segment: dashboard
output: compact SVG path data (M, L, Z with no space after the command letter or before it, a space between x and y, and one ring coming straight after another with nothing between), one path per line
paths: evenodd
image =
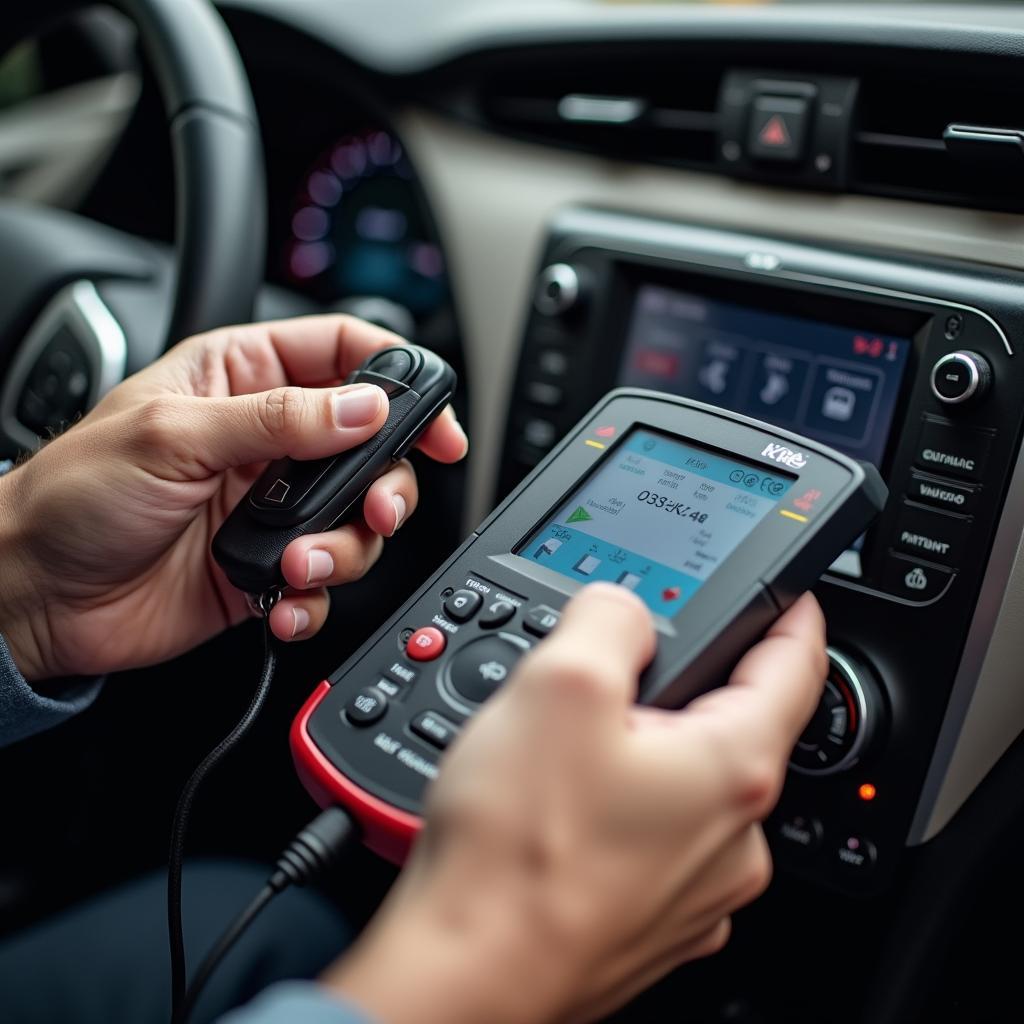
M781 805L766 825L780 871L767 897L737 919L735 939L722 957L689 968L623 1014L622 1021L649 1020L662 999L686 1008L685 1021L901 1022L941 1017L953 1005L967 1021L1019 1017L992 924L1024 908L1012 852L1024 837L1024 691L1019 678L1024 610L1024 405L1024 209L1020 195L1024 11L1012 5L803 4L712 9L709 5L471 2L431 4L317 0L225 0L218 4L239 44L259 108L271 205L266 270L280 313L348 309L414 337L460 367L472 448L466 485L428 515L412 567L428 570L537 464L598 397L617 385L652 387L718 404L815 437L878 467L892 494L881 520L836 561L816 591L828 617L831 666L822 706L796 749ZM168 183L157 180L131 216L158 238L168 224L147 217L147 203L172 210Z

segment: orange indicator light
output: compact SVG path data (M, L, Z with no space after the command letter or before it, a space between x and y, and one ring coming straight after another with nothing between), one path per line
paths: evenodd
M877 794L877 789L875 785L871 783L862 783L858 790L858 795L862 801L869 802L874 800Z

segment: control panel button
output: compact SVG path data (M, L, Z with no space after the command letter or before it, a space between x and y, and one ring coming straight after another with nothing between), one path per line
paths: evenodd
M877 848L871 840L859 835L850 835L841 841L835 849L834 854L836 861L844 871L853 874L868 874L877 864Z
M913 473L906 497L913 501L933 506L951 512L963 515L973 514L977 503L978 491L972 487L947 480L941 480Z
M809 108L808 100L799 97L759 96L753 102L747 147L750 156L760 160L795 163L803 158L805 146Z
M406 644L406 655L415 661L427 661L435 659L444 651L446 644L445 635L435 627L421 627L410 636Z
M477 611L482 603L482 597L478 592L466 589L455 590L445 601L443 606L445 614L454 622L461 623L469 620Z
M459 695L473 702L481 703L491 696L507 678L524 651L496 635L471 642L455 654L450 665L449 673L452 686Z
M580 297L580 279L575 269L567 263L558 263L547 266L539 275L534 297L534 308L544 316L556 316L566 313L576 305Z
M497 628L507 623L515 615L516 608L511 602L499 599L488 604L480 616L478 621L480 626L486 628Z
M417 670L396 660L389 666L383 670L385 674L397 682L410 685L414 682L418 674Z
M772 836L775 845L786 850L791 854L801 857L808 857L820 848L824 835L824 829L820 820L809 816L795 815L778 819L774 824Z
M978 482L982 480L992 443L992 435L981 431L962 428L932 420L924 420L914 460L919 467L943 475L949 475Z
M524 628L529 632L539 637L544 637L556 626L559 620L559 613L546 605L540 605L531 609L524 617Z
M930 565L923 565L910 558L892 554L888 556L883 570L882 585L887 592L916 602L927 602L941 595L954 575L951 571Z
M894 545L901 550L914 554L923 559L954 567L962 563L963 553L970 530L970 521L914 505L905 504L897 526Z
M521 435L524 441L539 449L546 450L552 446L556 439L556 428L550 421L538 418L530 418L523 424Z
M428 710L417 715L410 724L410 728L413 733L440 749L445 749L458 736L458 730L455 725L436 712Z
M376 688L368 687L355 694L349 701L345 709L345 714L347 718L353 725L362 726L373 724L382 718L387 710L388 702L387 697Z
M382 676L377 679L374 685L376 689L382 692L390 699L395 699L400 697L404 692L407 687L387 677Z
M542 381L532 381L527 384L526 393L528 400L534 404L549 407L558 407L563 403L564 397L563 389L559 386Z
M941 357L934 365L931 376L931 388L936 398L943 403L950 405L962 404L982 397L990 385L992 374L988 361L978 353L969 351L957 351Z

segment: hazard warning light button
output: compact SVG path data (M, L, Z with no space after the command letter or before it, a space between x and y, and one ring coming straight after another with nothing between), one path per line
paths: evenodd
M809 104L807 99L795 97L760 96L755 98L752 108L748 144L749 155L757 160L787 162L793 163L802 160L805 152L807 129L809 117Z

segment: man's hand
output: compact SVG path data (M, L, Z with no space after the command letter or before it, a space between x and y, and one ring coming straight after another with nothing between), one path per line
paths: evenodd
M827 666L823 617L813 597L803 597L740 662L727 686L700 698L679 713L634 706L638 676L655 649L649 613L631 593L607 584L594 584L568 604L557 631L523 660L506 687L487 704L452 749L429 795L425 829L401 878L363 939L323 980L375 1018L393 1024L538 1024L550 1021L592 1021L610 1012L676 966L722 949L729 934L729 914L758 896L770 881L771 863L760 823L777 801L789 754L820 698Z
M243 596L231 587L209 553L213 534L268 461L285 455L305 460L337 453L362 444L386 422L388 397L373 385L340 386L342 380L374 351L401 342L395 335L347 316L326 316L222 329L184 341L157 362L111 391L87 417L0 481L0 626L18 666L28 679L102 672L155 663L184 651L250 614ZM377 480L365 495L362 520L322 535L299 537L285 550L281 569L292 590L274 609L269 624L281 640L305 639L321 628L328 611L327 587L360 578L380 555L383 537L390 537L417 506L417 485L411 464L403 461ZM456 462L466 453L466 437L449 409L423 434L418 447L439 462Z

